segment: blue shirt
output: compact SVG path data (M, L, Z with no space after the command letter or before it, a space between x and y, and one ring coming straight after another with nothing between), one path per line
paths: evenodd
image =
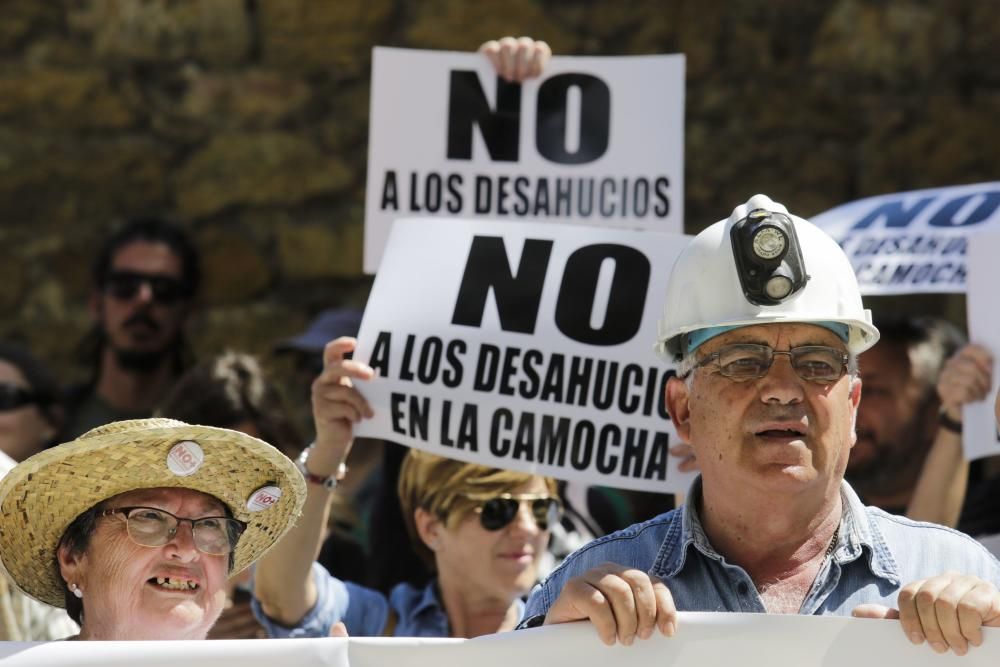
M858 604L873 603L894 607L898 590L908 583L951 570L985 579L1000 587L1000 563L980 544L960 532L933 524L917 522L864 505L845 481L841 487L843 513L835 551L824 561L800 609L799 614L849 615ZM753 581L743 568L729 562L713 548L705 534L696 509L701 491L700 478L692 489L691 502L675 510L591 542L572 554L531 592L521 627L539 624L568 580L608 561L656 575L668 586L678 611L767 612Z
M436 580L420 590L407 583L400 583L391 590L388 599L381 593L350 582L344 582L334 577L318 563L313 563L311 572L317 591L317 601L313 608L292 628L283 626L264 615L257 598L252 601L253 612L271 638L328 637L331 625L343 620L350 636L380 636L384 634L390 607L395 613L397 622L392 636L405 637L450 637L450 630L447 615L437 595ZM517 599L518 611L523 613L523 602Z

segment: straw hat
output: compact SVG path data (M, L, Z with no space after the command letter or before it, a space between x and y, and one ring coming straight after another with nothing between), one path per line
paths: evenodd
M270 444L237 431L189 424L171 419L155 418L115 422L90 430L75 440L42 452L20 463L0 481L0 566L25 594L56 607L63 607L65 587L56 560L57 546L66 528L79 515L107 498L132 490L159 487L187 488L210 494L224 503L236 518L249 524L236 546L232 575L242 570L259 558L295 523L306 495L304 480L293 463Z

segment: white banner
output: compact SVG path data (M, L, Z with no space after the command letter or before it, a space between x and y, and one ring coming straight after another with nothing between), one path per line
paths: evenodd
M863 295L875 295L922 293L961 293L966 291L966 256L970 236L986 229L1000 229L1000 182L922 190L872 197L848 203L812 217L811 221L820 226L840 243L852 262Z
M724 613L680 613L676 637L666 638L656 634L648 640L638 640L630 646L603 646L590 623L567 624L486 636L470 640L453 639L383 638L149 642L54 642L43 644L1 643L0 664L4 667L80 666L121 667L177 667L370 667L494 667L571 665L575 667L648 667L668 665L690 665L700 667L876 667L903 665L910 667L996 667L1000 662L1000 629L984 628L984 644L961 657L935 654L926 644L915 646L905 638L898 621L806 616Z
M968 259L969 271L967 301L968 328L971 341L982 345L991 351L994 357L992 387L985 401L968 404L963 409L963 448L966 459L1000 455L1000 434L997 429L994 408L994 401L1000 381L1000 311L997 307L997 287L1000 282L1000 232L988 232L976 236L976 242L970 245Z
M364 313L356 356L376 368L376 378L360 387L377 416L356 426L356 435L382 438L460 460L594 484L660 492L685 492L694 476L676 471L677 459L667 454L677 438L664 407L663 389L670 367L652 352L670 268L689 237L675 234L565 225L424 218L396 221Z
M482 54L441 52L378 47L373 54L365 225L364 270L373 274L378 267L391 222L396 217L447 216L572 223L681 233L683 229L684 56L553 57L541 77L516 85L502 81Z

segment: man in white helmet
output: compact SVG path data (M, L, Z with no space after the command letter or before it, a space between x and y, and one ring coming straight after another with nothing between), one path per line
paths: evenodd
M676 261L671 274L657 346L662 355L679 362L678 376L667 380L666 403L680 439L692 446L702 471L682 508L592 542L572 555L530 594L523 627L589 619L607 644L649 637L657 628L667 636L676 631L677 610L853 615L897 618L913 643L929 642L934 651L962 653L981 642L981 626L1000 626L1000 563L969 537L942 527L916 523L863 505L843 477L855 436L854 421L862 390L855 357L879 340L846 255L828 235L765 196L757 195L696 237Z

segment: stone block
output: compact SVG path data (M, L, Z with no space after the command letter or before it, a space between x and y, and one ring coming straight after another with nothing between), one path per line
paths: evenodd
M89 136L22 132L0 127L0 210L6 220L28 221L49 220L54 222L78 224L82 220L106 220L112 217L163 207L165 200L165 176L169 153L160 143L141 136Z
M362 223L336 224L332 222L288 225L277 230L277 245L279 264L286 279L295 280L342 277L356 277L362 274L363 228Z
M239 63L248 56L253 40L251 20L245 0L80 0L69 10L67 19L71 29L90 38L98 58L105 62L118 64L143 63L197 59L211 64L228 65Z
M185 89L174 111L181 117L205 125L218 128L245 128L272 127L302 109L311 99L311 90L306 83L294 75L263 70L249 70L241 72L190 71L184 75Z
M323 153L307 139L285 132L231 133L217 135L181 167L174 182L179 210L187 217L205 216L235 205L285 205L298 203L312 197L338 193L350 185L354 175L351 169L339 159Z
M338 75L358 75L366 71L369 64L372 45L382 42L381 35L387 30L394 6L393 0L342 0L318 2L311 0L258 0L258 23L263 61L268 65L310 72L335 70Z
M240 229L210 228L196 236L201 253L204 278L201 296L204 303L210 305L245 302L261 294L271 283L271 270L267 260L253 239Z
M135 121L135 107L138 103L134 89L126 83L123 91L113 90L104 71L93 69L69 70L43 67L0 72L0 121L17 124L23 128L74 129L114 129L127 127Z

